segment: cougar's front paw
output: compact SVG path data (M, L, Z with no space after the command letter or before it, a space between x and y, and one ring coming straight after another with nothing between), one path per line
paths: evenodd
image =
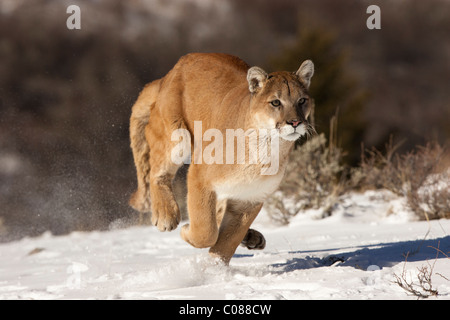
M253 229L249 229L246 235L243 240L242 239L241 245L251 250L261 250L265 248L266 242L264 236L259 232Z
M181 219L181 216L179 208L177 204L173 199L168 201L156 201L152 202L152 216L151 220L153 225L157 227L159 231L171 231L175 229L178 225Z

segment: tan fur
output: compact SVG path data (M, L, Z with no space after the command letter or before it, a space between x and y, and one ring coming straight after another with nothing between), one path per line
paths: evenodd
M294 120L302 121L302 135L312 129L307 123L309 108L308 100L301 106L297 103L302 98L309 99L307 90L313 73L313 62L305 61L296 73L280 72L269 74L257 67L251 68L239 58L223 54L190 54L181 58L166 76L147 85L141 93L133 108L130 123L130 137L137 174L138 186L129 203L140 212L152 212L152 223L161 231L174 230L180 221L180 213L172 191L172 181L179 166L172 161L171 152L178 142L170 140L175 129L185 129L189 132L194 153L194 121L202 121L202 135L209 127L222 131L224 139L226 129L277 129L283 135L297 129L287 122ZM249 228L262 206L264 199L277 188L282 178L289 152L294 144L297 132L280 142L279 170L273 175L261 175L262 163L222 164L190 163L187 180L188 192L187 201L189 221L181 230L181 237L193 246L200 248L210 247L210 253L228 263L240 243L251 249L262 249L266 242L260 233ZM276 108L270 102L279 99L283 107ZM209 145L204 140L201 152Z

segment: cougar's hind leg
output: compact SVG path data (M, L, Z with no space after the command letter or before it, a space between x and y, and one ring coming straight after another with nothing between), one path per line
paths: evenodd
M214 246L210 250L210 254L215 257L219 257L223 261L228 264L240 243L242 242L248 233L249 228L261 209L263 203L257 203L257 204L232 200L228 200L226 210L219 231L218 239Z
M221 200L217 200L216 205L216 219L218 228L220 228L224 215L226 211L227 203L227 199L223 199Z
M150 183L151 209L152 215L151 220L153 225L157 227L159 231L171 231L177 227L181 219L181 214L172 189L172 182L178 169L183 164L174 162L171 156L173 145L169 135L157 131L163 131L159 128L149 128L148 133L150 145Z
M258 231L253 229L249 229L246 234L240 245L250 250L261 250L265 248L266 242L264 236ZM226 199L217 201L216 210L216 216L219 229L222 222L223 218L226 211L227 201Z
M159 79L144 87L132 109L132 113L130 119L130 144L133 154L134 161L136 169L137 181L137 190L131 195L129 203L134 209L142 213L150 212L150 192L149 187L150 165L150 148L145 133L149 122L150 114L150 110L154 105L158 89L159 91Z
M265 248L266 242L264 237L259 231L252 229L248 229L246 234L240 245L250 250L261 250ZM216 216L219 229L226 211L227 203L227 199L222 199L224 200L217 201L216 210Z
M150 151L147 142L137 141L132 139L132 143L131 144L135 161L136 172L137 178L137 190L131 195L129 203L134 209L142 213L150 212L150 190L149 185L150 163ZM131 127L133 127L133 119L132 122Z

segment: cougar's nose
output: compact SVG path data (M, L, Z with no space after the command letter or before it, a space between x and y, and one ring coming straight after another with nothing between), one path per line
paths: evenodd
M287 121L287 124L289 124L293 126L295 128L300 124L301 124L302 121L296 119L292 119L294 120Z

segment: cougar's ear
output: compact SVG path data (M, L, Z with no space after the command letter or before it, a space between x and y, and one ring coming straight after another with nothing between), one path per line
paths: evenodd
M311 79L314 73L314 65L312 61L310 60L305 60L297 71L296 74L305 85L307 89L308 89L310 85Z
M251 67L248 71L247 75L247 79L249 86L249 90L251 93L255 93L259 91L263 86L268 77L268 75L264 70L259 67L254 66L256 67Z

